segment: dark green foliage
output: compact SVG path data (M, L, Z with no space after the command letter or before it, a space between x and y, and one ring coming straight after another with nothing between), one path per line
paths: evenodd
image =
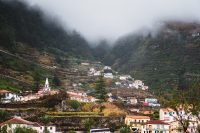
M0 110L0 119L1 117L0 122L2 122L6 121L9 117L9 113L8 112L4 110Z
M14 133L36 133L38 132L32 129L23 127L22 127L16 127Z
M161 30L154 38L150 35L146 36L138 35L132 35L121 39L117 41L109 54L105 57L104 62L108 64L113 66L113 68L120 72L131 74L135 79L139 79L144 80L145 84L150 85L151 88L155 89L159 88L163 88L168 89L173 87L178 86L183 89L188 88L188 83L190 80L199 78L200 70L200 42L199 37L195 38L191 38L191 31L186 29L187 25L186 24L185 32L180 31L176 29L169 29L172 31L166 34L165 30L170 30L166 28ZM198 24L197 27L200 27Z
M82 122L82 123L87 130L88 132L90 130L93 125L95 125L95 123L96 123L93 119L89 118L83 121Z
M79 102L76 100L67 100L67 104L69 104L76 112L83 104Z
M61 86L61 82L58 76L56 75L54 75L53 80L53 84L56 86Z
M108 53L110 52L111 48L111 47L107 41L106 40L102 40L102 42L101 40L97 46L93 48L93 56L94 56L96 60L103 61Z
M120 129L120 133L130 133L131 131L130 127L123 127Z
M0 128L0 133L7 133L7 127L8 129L7 125Z
M190 85L189 84L189 89L184 90L180 89L175 89L172 91L171 91L170 95L168 94L166 94L162 96L166 98L164 99L160 99L160 102L165 106L173 109L178 115L179 116L175 118L180 124L180 129L184 131L182 132L186 132L190 122L191 122L190 117L183 118L181 114L179 113L178 113L180 109L184 111L187 114L191 114L195 116L200 120L199 114L200 112L200 97L199 99L200 93L200 84L195 82Z
M98 80L96 81L95 88L95 94L96 98L100 99L100 101L103 101L101 102L106 101L107 95L106 86L103 76L100 76Z
M12 1L6 1L0 0L0 45L7 49L12 50L16 49L15 48L15 43L17 42L21 42L30 46L33 47L50 52L54 52L56 48L57 49L64 52L68 53L69 56L75 56L79 58L90 58L92 57L91 50L87 42L76 32L71 33L73 34L69 34L66 32L52 20L45 21L40 10L41 9L34 8L28 9L25 4L21 3L23 2L11 0ZM53 51L51 50L54 49Z
M155 120L159 120L159 111L155 111L153 114L153 119Z

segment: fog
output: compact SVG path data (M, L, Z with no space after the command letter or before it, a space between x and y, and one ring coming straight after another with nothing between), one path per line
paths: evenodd
M44 11L46 15L57 20L62 25L64 29L69 30L75 30L81 33L87 40L91 42L103 39L111 40L115 40L119 37L130 33L134 33L142 30L140 29L155 31L161 26L163 22L168 21L198 22L200 21L200 0L24 0L31 6L38 6Z

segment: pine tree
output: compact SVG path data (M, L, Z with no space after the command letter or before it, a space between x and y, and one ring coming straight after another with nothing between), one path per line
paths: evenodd
M96 81L95 90L96 90L95 93L96 97L101 100L104 101L106 101L107 95L106 86L105 81L103 77L104 76L100 76L98 80Z

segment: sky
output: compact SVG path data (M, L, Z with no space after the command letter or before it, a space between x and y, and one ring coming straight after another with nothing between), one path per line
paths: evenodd
M75 30L91 42L104 39L113 41L122 36L129 34L138 32L143 30L147 30L152 32L158 30L162 26L163 22L170 21L196 22L200 22L200 0L24 0L31 6L39 6L45 13L49 17L58 21L61 26L68 31Z

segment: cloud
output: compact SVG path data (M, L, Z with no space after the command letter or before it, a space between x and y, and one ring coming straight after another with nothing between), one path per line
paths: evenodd
M159 28L160 23L165 21L169 21L200 22L200 10L199 6L200 4L200 0L25 0L29 5L33 6L37 5L47 14L58 19L60 23L66 30L69 29L75 30L79 32L88 40L92 42L104 38L110 40L114 40L123 35L136 32L141 29L145 28L151 30Z

